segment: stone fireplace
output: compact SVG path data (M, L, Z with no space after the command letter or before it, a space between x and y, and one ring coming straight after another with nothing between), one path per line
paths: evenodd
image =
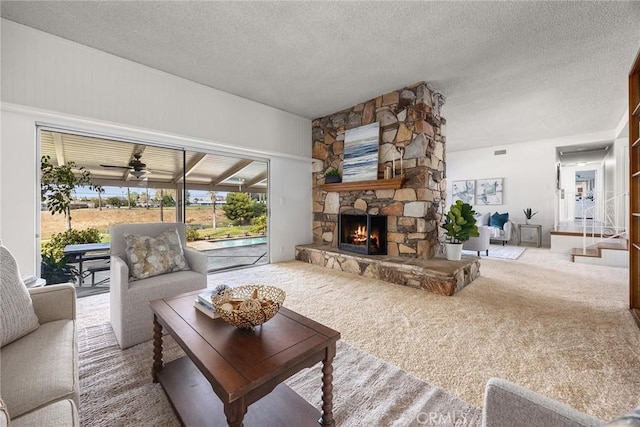
M371 215L387 215L387 235L380 241L386 241L386 255L422 259L432 259L439 251L443 238L439 232L439 224L445 207L446 185L444 180L445 170L445 119L439 115L444 98L423 82L383 95L334 114L314 120L312 124L313 146L313 230L314 244L328 245L336 248L340 248L339 215L343 212L355 209ZM356 189L338 184L325 184L324 173L331 168L342 172L345 130L369 124L376 121L380 123L378 180ZM394 180L383 179L385 168L390 168L398 186L383 185Z
M445 171L445 121L439 114L444 98L423 82L391 92L322 118L315 119L312 124L313 150L313 244L296 246L296 259L316 265L425 290L443 295L454 295L480 275L478 258L464 258L460 261L448 261L435 255L440 253L445 238L439 227L445 207L446 192ZM343 165L345 131L378 121L380 125L378 153L378 180L325 184L325 172L336 168L342 175ZM381 248L386 244L386 255L372 251L372 240ZM385 171L391 169L391 179L385 179ZM359 218L349 217L354 212L359 212ZM376 226L378 236L372 239ZM386 232L382 229L381 222L386 224Z
M383 215L370 215L365 212L349 211L340 214L339 219L339 248L347 251L369 255L386 255L387 251L387 218Z

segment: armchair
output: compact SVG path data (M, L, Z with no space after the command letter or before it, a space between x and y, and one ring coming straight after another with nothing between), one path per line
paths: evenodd
M496 212L492 216L490 212L485 213L478 213L476 216L476 224L479 230L485 226L489 231L490 241L500 241L503 245L511 240L513 234L514 226L513 222L508 219L508 213L503 214L499 214ZM497 215L504 217L504 223L502 227L490 225L496 223L492 221L492 217ZM486 249L469 249L472 250L481 251ZM502 224L502 222L497 222L498 224ZM467 250L467 247L463 248Z
M110 321L119 345L123 349L151 339L153 331L153 316L148 303L155 299L171 297L182 293L207 288L207 256L186 247L186 226L182 223L142 223L113 225L110 229L111 248L110 269ZM126 254L127 246L124 234L154 237L173 229L177 230L184 255L189 270L181 270L139 279L133 279L129 261Z
M512 236L514 227L514 223L510 220L505 222L502 229L498 227L489 227L491 230L491 236L490 240L498 241L502 242L502 246L510 241Z
M478 226L479 237L472 237L467 241L463 243L463 250L476 251L479 257L481 251L485 251L487 257L489 250L490 246L490 242L491 232L488 226Z

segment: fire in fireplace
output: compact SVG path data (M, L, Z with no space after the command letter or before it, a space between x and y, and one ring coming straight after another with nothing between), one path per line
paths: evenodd
M356 213L342 213L339 217L339 249L363 254L378 255L385 255L387 252L387 225L386 216L382 215L371 215L364 213L360 214Z

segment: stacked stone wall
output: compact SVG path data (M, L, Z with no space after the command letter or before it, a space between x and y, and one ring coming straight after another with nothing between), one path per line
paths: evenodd
M337 113L314 120L312 125L314 166L313 171L313 229L314 243L338 247L338 213L354 208L373 214L383 214L388 216L388 255L430 259L440 252L441 233L438 226L442 217L446 195L445 170L445 119L440 116L440 109L445 99L425 83L421 82L380 96ZM321 187L325 180L324 173L333 168L342 172L345 130L376 122L380 122L380 134L378 179L383 179L385 167L395 167L396 176L402 175L406 180L401 189L340 192L326 192Z

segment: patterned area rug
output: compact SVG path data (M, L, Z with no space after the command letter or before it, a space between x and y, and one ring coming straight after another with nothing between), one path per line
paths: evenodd
M487 257L486 252L482 251L480 253L480 257L484 258L509 259L514 260L518 259L522 255L526 249L526 247L496 244L491 244L489 250L488 256ZM462 250L463 255L477 256L477 251Z
M426 383L388 363L339 340L334 366L334 417L338 426L479 426L481 422L481 411L460 399ZM152 360L152 342L146 342L123 351L119 349L109 323L79 329L80 379L80 414L82 426L176 426L180 425L164 392L159 384L152 383L150 375ZM296 392L317 408L321 408L321 363L302 371L290 378L286 383ZM164 341L164 361L168 362L184 355L174 340L167 336Z

